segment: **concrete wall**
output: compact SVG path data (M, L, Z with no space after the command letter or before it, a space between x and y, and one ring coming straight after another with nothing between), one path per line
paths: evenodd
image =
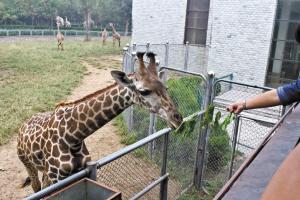
M203 72L207 70L213 70L218 77L232 73L234 73L234 80L257 85L264 85L270 48L277 2L276 0L253 0L249 1L241 0L211 0L209 18L207 38L207 43L210 47L206 53L200 56L196 50L190 53L192 66L190 67L194 71ZM139 44L144 44L149 42L153 44L164 43L168 40L170 44L182 44L184 39L187 0L133 0L133 27L132 42ZM170 64L177 68L182 68L183 58L184 53L182 47L178 47L178 49L170 49ZM203 47L198 49L203 52Z
M241 0L212 0L210 7L210 12L207 43L211 45L209 52L208 65L208 70L212 70L215 71L217 76L225 75L233 72L236 81L240 81L251 84L263 85L265 80L269 53L270 48L276 9L277 4L277 0L253 0L249 1Z
M167 40L170 43L183 43L184 37L184 31L186 15L187 0L133 0L132 15L132 42L135 42L139 44L144 44L148 42L153 43L165 43Z

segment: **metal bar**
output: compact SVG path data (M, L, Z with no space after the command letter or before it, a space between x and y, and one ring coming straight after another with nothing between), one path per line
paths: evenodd
M240 116L238 116L235 118L234 127L233 139L232 144L232 153L230 165L228 179L230 179L232 175L233 170L233 166L235 154L237 143L237 138L239 126Z
M96 167L99 168L109 163L118 158L123 156L144 145L164 135L172 130L171 128L165 128L141 140L131 145L127 146L122 149L107 156L97 161L98 166Z
M167 67L168 67L169 63L169 42L166 42L165 47L165 61L164 66Z
M136 194L136 195L131 198L130 199L130 200L134 200L138 199L148 192L153 188L163 181L168 178L169 174L168 173L160 177L156 180L150 184L141 191Z
M154 113L150 113L150 120L149 125L148 136L153 134L154 132L154 127L155 115ZM153 152L153 141L149 143L148 146L148 152L150 153L150 157L152 160Z
M161 176L163 176L167 171L167 158L169 138L169 133L166 133L164 136L163 150L162 163L161 172ZM165 179L161 182L160 187L160 200L167 200L168 188L168 179Z
M87 168L88 168L90 173L89 173L88 177L91 179L96 181L97 179L97 162L95 161L89 161L91 162L87 162Z
M187 71L188 67L189 52L189 42L187 41L186 40L185 49L184 64L184 71Z
M223 78L222 80L218 80L214 82L214 88L216 84L220 82L224 82L229 83L240 85L254 88L266 90L270 90L274 89L274 88L262 86L252 85L247 84L239 82L224 80Z
M176 71L174 72L179 72L187 74L199 76L205 81L206 81L206 77L202 74L196 72L186 71L178 69L171 68L167 67L161 67L159 71L165 70Z
M146 52L149 52L150 50L150 44L151 43L147 42L146 47Z
M202 186L202 181L203 177L205 160L206 148L206 143L208 135L208 131L209 131L207 124L202 132L200 128L200 132L198 136L198 142L197 147L196 158L194 176L194 184L197 189L200 190ZM206 85L206 89L204 107L207 110L212 101L212 95L214 79L215 75L214 72L209 72L207 78Z
M219 80L224 79L229 77L230 81L231 80L233 79L231 78L233 75L233 73L230 73L230 74L220 77L216 78L216 80Z
M261 143L255 150L243 163L240 167L230 179L226 183L223 187L214 198L213 200L221 200L224 196L229 190L235 182L244 171L250 164L264 147L272 137L275 131L283 121L298 104L296 103L291 106L291 107L285 114L275 125L264 138Z
M79 172L66 178L36 193L35 193L28 197L23 200L40 200L40 199L45 197L49 195L57 190L62 188L76 181L85 177L89 174L89 168L82 170Z

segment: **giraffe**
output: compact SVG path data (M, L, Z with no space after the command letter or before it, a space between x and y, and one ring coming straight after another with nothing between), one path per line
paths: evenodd
M101 45L104 45L108 37L108 33L106 29L105 27L101 33L102 40L103 44Z
M60 31L59 27L62 26L64 26L64 22L63 18L62 18L58 16L56 17L57 33L56 37L58 44L58 50L63 50L61 51L65 50L63 48L63 44L64 36Z
M121 37L119 33L117 32L113 23L109 23L110 27L111 25L112 30L113 44L114 47L115 45L115 40L118 40L119 46L120 48L121 38Z
M38 175L38 171L42 172L43 176L42 181L42 189L84 168L86 164L91 158L84 142L85 139L122 112L126 108L134 104L141 106L153 113L157 113L161 118L165 119L170 127L177 128L182 122L182 117L177 110L164 85L158 77L155 62L155 55L151 52L147 53L147 57L151 60L146 68L143 59L145 53L139 52L137 54L139 65L135 73L128 75L121 71L111 71L111 74L115 81L112 85L97 91L73 102L65 102L58 104L53 112L39 113L33 116L20 127L18 137L17 153L19 158L23 163L28 173L27 184L30 183L35 193L41 189L41 184Z
M70 28L71 26L70 20L69 22L66 16L65 17L65 27L66 27Z

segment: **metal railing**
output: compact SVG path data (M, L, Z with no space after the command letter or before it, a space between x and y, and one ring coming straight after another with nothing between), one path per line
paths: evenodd
M38 192L33 194L24 200L35 200L43 198L58 190L59 190L76 181L85 177L88 177L94 180L97 180L97 170L102 170L106 166L136 150L150 143L162 138L163 139L162 144L163 151L162 152L162 159L160 172L160 176L155 180L151 180L151 183L147 185L140 191L134 194L130 199L137 199L146 194L156 186L160 183L160 195L159 199L166 200L168 195L168 184L169 174L167 169L168 163L167 158L168 160L169 135L172 130L171 128L165 128L131 145L127 146L122 149L107 156L97 161L92 161L87 164L87 168L76 173L63 180L56 183ZM201 111L196 114L200 116L204 114L204 111ZM123 190L122 193L127 192Z

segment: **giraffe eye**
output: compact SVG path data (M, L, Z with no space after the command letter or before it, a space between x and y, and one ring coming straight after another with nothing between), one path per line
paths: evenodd
M141 90L139 91L142 96L146 96L150 94L151 94L151 90Z

